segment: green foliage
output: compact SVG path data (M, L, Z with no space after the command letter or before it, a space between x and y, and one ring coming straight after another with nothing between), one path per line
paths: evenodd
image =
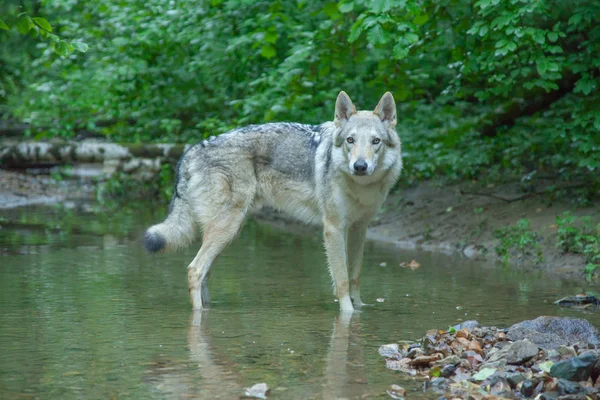
M600 94L598 90L600 59L600 6L596 1L483 0L471 1L362 0L314 1L182 0L174 3L161 0L108 0L101 2L69 0L26 3L24 10L7 9L2 15L6 23L47 37L41 42L13 31L0 33L0 115L29 123L35 137L72 137L84 128L115 140L131 142L193 142L241 125L271 121L298 121L315 124L332 119L335 98L339 90L346 90L360 108L373 108L384 90L392 91L399 105L399 132L402 137L406 168L403 176L409 181L442 175L452 179L506 179L538 172L553 174L559 179L589 183L593 194L599 189L595 178L600 167ZM50 49L65 54L78 49L67 57L57 57ZM3 16L20 16L16 22Z
M175 182L174 181L175 176L174 167L168 163L163 163L157 175L150 179L139 177L135 177L130 174L119 172L115 173L107 180L97 186L96 195L97 199L105 205L119 207L124 201L127 202L133 199L146 199L151 198L156 199L161 198L163 203L171 200L173 194Z
M39 37L43 39L47 39L54 51L61 56L67 56L75 50L85 53L88 49L88 45L82 42L69 42L60 38L58 35L54 34L52 25L44 17L32 17L26 12L21 12L13 18L13 25L21 35L30 35L34 37ZM0 29L8 31L12 28L10 25L0 19Z
M586 276L590 279L593 275L596 269L600 267L600 223L593 225L591 217L576 217L567 212L561 216L557 216L556 221L558 228L557 246L565 253L574 253L584 255L587 263L585 270Z
M534 262L539 263L543 262L543 258L539 241L539 237L537 233L531 230L530 225L530 221L526 219L521 219L513 226L508 226L498 229L494 232L494 236L500 240L500 244L496 247L496 253L506 262L510 260L511 256L516 256L519 260L529 256L534 257Z

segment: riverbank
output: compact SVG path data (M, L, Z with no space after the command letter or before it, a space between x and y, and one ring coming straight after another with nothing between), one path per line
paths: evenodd
M554 274L579 279L585 279L586 255L563 251L558 245L560 228L556 220L567 212L576 219L572 227L577 227L577 218L590 217L590 226L595 226L600 220L600 203L596 202L583 207L577 207L566 197L560 200L551 200L546 194L532 192L522 193L516 184L507 184L483 187L473 182L445 185L434 182L423 182L413 187L396 189L388 198L381 212L368 231L368 239L390 243L400 248L459 254L472 259L509 262L525 269L542 269ZM9 208L38 204L57 204L66 200L78 199L86 201L95 201L99 180L87 179L85 174L71 172L72 177L66 177L64 173L50 174L34 170L27 172L0 170L0 208ZM294 230L314 228L300 226L273 212L263 212L257 218Z

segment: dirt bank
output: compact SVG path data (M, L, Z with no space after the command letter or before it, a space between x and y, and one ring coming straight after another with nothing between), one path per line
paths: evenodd
M459 253L470 258L501 260L495 248L503 246L496 232L506 227L513 227L522 219L527 219L535 243L525 246L526 251L507 248L507 261L525 268L541 268L563 275L584 277L585 260L583 256L574 254L564 254L557 246L558 227L555 218L568 211L575 216L591 216L595 223L600 222L600 210L598 202L586 207L578 208L567 199L560 201L551 201L543 194L534 195L521 193L514 185L508 184L482 188L476 184L466 183L444 186L424 182L413 188L398 190L389 197L379 218L372 225L369 232L369 238L393 243L402 248L421 248L426 250Z
M495 248L503 246L495 233L505 227L514 227L520 219L528 219L530 235L535 239L525 249L507 248L506 260L527 269L545 269L560 275L583 279L586 262L583 256L574 254L564 254L557 246L557 230L556 217L568 211L577 216L589 215L596 223L600 222L600 209L598 202L583 208L577 208L567 200L551 202L545 195L526 195L510 184L483 188L470 182L448 186L425 182L415 187L399 189L389 196L379 216L372 224L368 234L369 239L392 243L401 248L417 248L448 253L458 253L469 258L478 259L501 260ZM93 200L96 186L90 180L80 179L57 180L48 175L39 175L32 171L28 173L0 170L0 209L36 204L51 204L74 198L85 198ZM267 212L260 215L261 219L296 230L314 229L291 224L280 216ZM514 240L519 241L518 235L513 232Z

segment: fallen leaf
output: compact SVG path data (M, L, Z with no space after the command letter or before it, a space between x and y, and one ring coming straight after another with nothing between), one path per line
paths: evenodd
M539 364L538 366L541 371L548 373L550 373L551 368L554 363L555 362L550 361L546 361Z
M493 375L497 370L498 369L492 368L483 368L483 369L474 375L473 375L472 379L478 381L482 381Z
M416 261L417 260L412 260L410 263L406 262L404 262L400 263L400 266L404 268L410 268L411 270L415 270L421 267L421 264Z

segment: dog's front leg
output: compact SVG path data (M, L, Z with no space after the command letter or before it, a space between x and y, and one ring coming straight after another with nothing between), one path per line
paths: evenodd
M368 220L367 222L357 222L350 228L348 233L347 256L349 268L350 286L350 295L353 305L358 308L364 305L362 302L360 294L360 278L362 267L364 246L368 224Z
M330 272L334 281L335 289L335 294L338 299L341 311L353 311L354 309L350 298L349 291L348 266L346 252L346 238L347 234L346 229L339 224L325 218L324 223L324 239L328 261Z

